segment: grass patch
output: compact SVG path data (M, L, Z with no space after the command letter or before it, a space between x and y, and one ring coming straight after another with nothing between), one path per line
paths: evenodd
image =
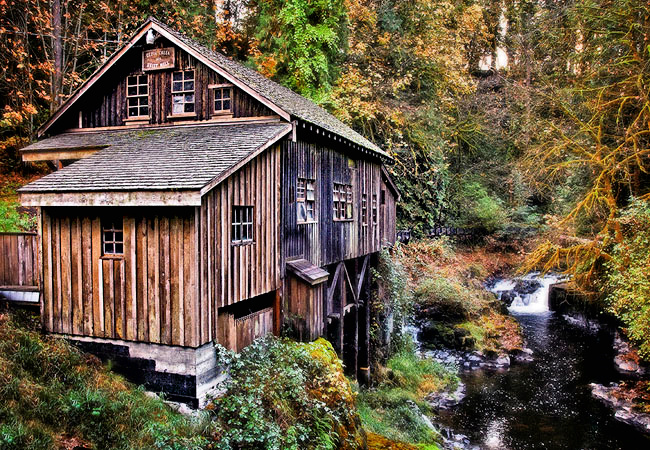
M424 399L429 393L456 389L459 380L457 375L436 362L419 358L414 352L402 352L390 358L385 369L384 378L376 388L360 391L358 401L358 408L362 423L366 429L391 440L413 445L418 445L422 448L436 448L439 437L423 420L422 414L429 415L433 413Z
M42 335L36 329L35 320L28 316L11 317L3 313L0 317L0 425L0 449L42 449L71 448L75 445L85 448L106 449L158 448L171 449L197 449L207 447L208 439L201 434L206 424L198 419L190 419L173 411L159 399L149 397L140 389L134 388L120 377L111 373L94 357L81 353L61 339Z

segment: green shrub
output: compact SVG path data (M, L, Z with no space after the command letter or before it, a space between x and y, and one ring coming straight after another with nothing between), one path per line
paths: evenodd
M606 300L610 311L624 322L627 334L633 342L639 346L639 354L644 359L650 361L650 223L650 205L647 201L633 200L631 204L621 215L620 221L624 232L624 240L615 245L611 253L611 259L605 264L606 270L606 286L608 293Z
M362 446L363 436L361 430L357 428L355 397L345 376L340 362L330 343L322 339L308 344L301 344L268 336L254 342L238 355L231 355L230 376L224 387L227 392L214 403L214 428L217 434L216 448L225 450L235 448L294 449L355 449Z
M455 199L458 205L463 205L459 209L459 216L454 223L460 227L481 229L489 233L493 233L502 227L507 223L508 217L502 201L498 198L489 195L487 191L480 183L473 181L466 181L461 184Z
M453 280L440 276L436 275L424 280L421 284L417 286L414 292L415 303L419 306L420 312L429 317L444 318L452 321L463 320L478 312L479 306L473 300L473 293L465 286Z

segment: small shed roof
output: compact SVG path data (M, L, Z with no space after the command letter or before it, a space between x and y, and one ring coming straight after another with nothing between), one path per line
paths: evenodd
M327 281L329 277L329 273L323 269L313 264L309 261L305 259L294 259L296 260L287 261L286 265L288 270L309 284L313 286Z
M64 133L30 145L25 150L36 149L99 148L103 149L60 170L28 184L18 191L22 193L38 193L132 191L157 191L200 190L229 173L290 132L292 125L276 122L271 123L186 126L88 132Z

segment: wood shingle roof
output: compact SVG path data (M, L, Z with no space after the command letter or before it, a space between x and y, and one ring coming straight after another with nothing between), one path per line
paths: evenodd
M260 123L188 126L85 132L63 133L33 144L29 148L104 148L96 153L20 188L21 193L69 192L152 191L200 190L215 180L225 175L245 160L249 159L290 132L291 124L275 122L271 123Z

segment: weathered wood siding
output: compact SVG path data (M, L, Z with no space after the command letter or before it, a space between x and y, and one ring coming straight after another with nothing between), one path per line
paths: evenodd
M217 309L278 289L280 283L279 258L280 187L279 183L280 165L280 147L276 146L261 154L203 196L198 221L200 232L199 246L200 254L200 310L211 319L203 323L200 331L201 343L216 339ZM253 243L241 245L232 244L232 205L253 206L254 216Z
M38 237L37 233L0 233L0 287L32 287L39 288L40 268L38 249Z
M396 197L394 193L390 188L382 176L381 187L382 193L380 193L380 239L382 245L393 245L396 240Z
M116 212L123 217L124 233L124 256L102 256L101 217L105 214L116 214L114 208L43 208L42 213L42 239L44 298L42 321L46 330L50 332L194 347L199 345L201 322L206 316L198 308L198 263L196 243L197 226L195 208L174 208L152 211L145 209L124 208Z
M373 222L372 211L373 196L380 202L382 185L380 162L363 159L354 159L355 167L349 167L349 157L338 151L311 143L285 141L282 150L282 206L283 254L284 258L299 257L307 259L317 266L322 266L376 252L381 249L380 229L382 215L379 209L377 223ZM316 195L317 223L297 224L296 185L298 177L316 179ZM348 221L335 221L333 217L333 183L350 184L353 190L353 219ZM361 216L362 210L362 193L367 196L367 217L364 224ZM394 214L394 209L385 208L385 215ZM385 194L387 198L393 194L388 190Z
M294 276L289 276L284 280L285 285L286 309L289 313L290 320L297 339L305 341L312 340L324 335L325 329L325 319L324 302L326 283L312 286L299 279Z
M176 46L176 67L172 69L147 72L148 80L150 115L149 124L181 123L185 120L207 120L212 118L213 91L208 88L208 84L220 84L229 82L212 70ZM142 73L142 47L133 49L112 67L101 83L91 88L77 104L82 105L82 128L88 128L125 125L127 117L126 77L131 74ZM196 116L180 119L171 119L172 103L171 84L172 72L195 68L195 106ZM246 117L268 116L276 114L267 107L240 89L233 86L232 95L232 118ZM79 127L79 107L73 107L60 122L63 125L52 132ZM173 47L172 43L164 42L163 47Z
M274 312L272 307L268 307L243 317L237 318L232 314L225 313L218 316L218 331L217 336L218 342L228 349L238 352L250 344L256 339L274 331Z

